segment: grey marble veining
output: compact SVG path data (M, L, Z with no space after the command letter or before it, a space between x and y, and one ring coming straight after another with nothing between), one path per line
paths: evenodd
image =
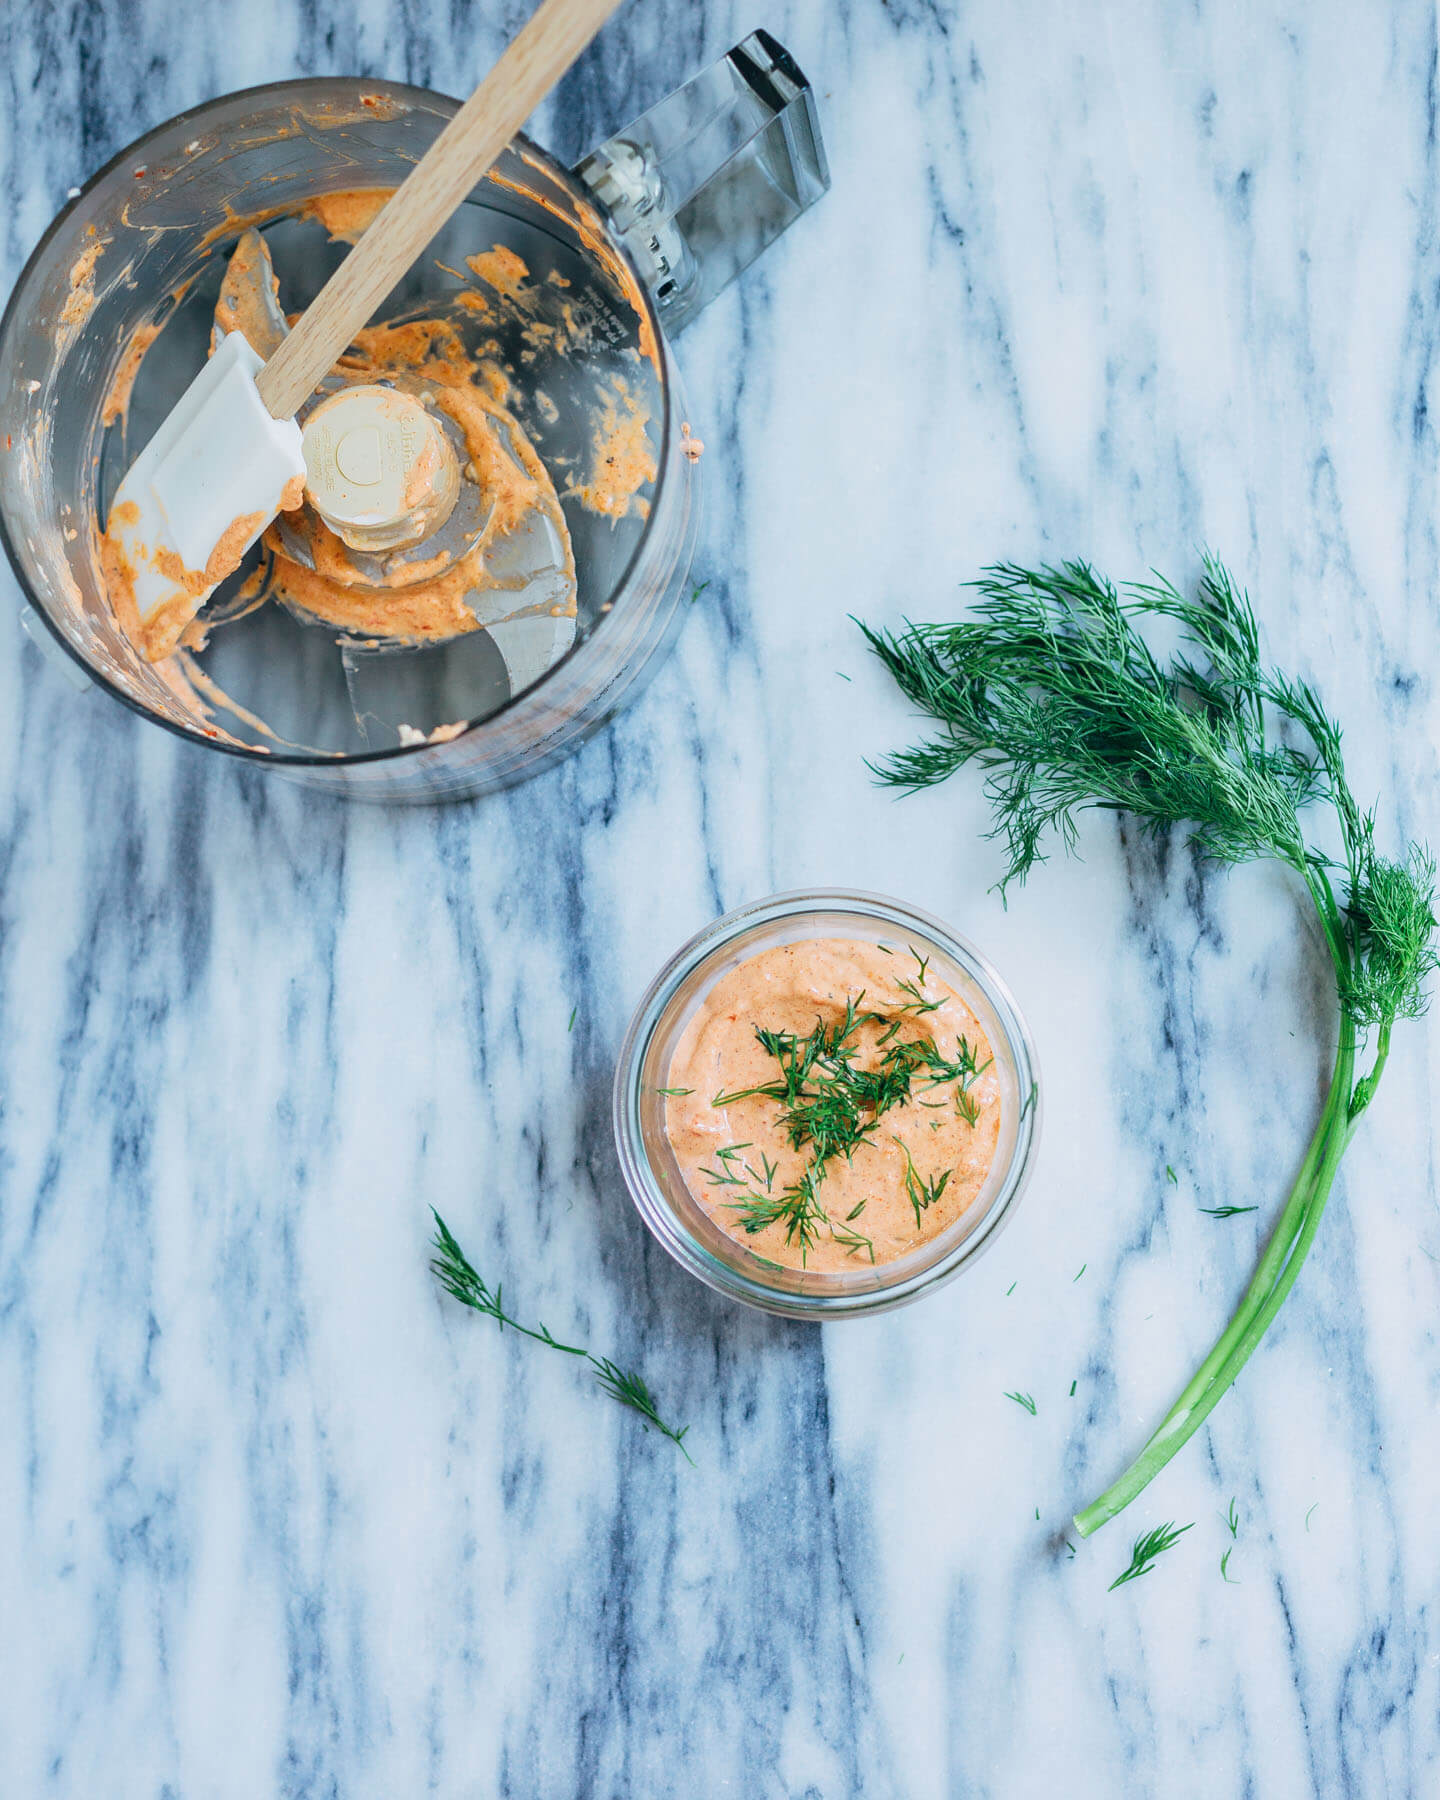
M1068 1514L1118 1471L1228 1316L1316 1116L1332 1020L1319 951L1278 873L1202 873L1186 853L1103 821L1002 910L976 781L899 803L869 787L862 765L912 730L846 617L944 616L985 560L1083 554L1118 573L1194 573L1198 544L1222 550L1254 592L1274 659L1312 676L1344 723L1356 792L1383 796L1382 833L1437 836L1439 301L1434 7L779 4L771 13L631 0L535 122L539 139L572 158L762 22L791 48L819 91L834 189L678 346L707 475L699 603L644 700L559 770L493 801L426 814L343 808L183 746L94 694L78 698L11 626L15 584L0 577L0 1555L0 1793L10 1796L1051 1796L1433 1796L1440 1792L1440 1271L1433 1027L1406 1026L1296 1291L1235 1393L1128 1517L1067 1557ZM698 1288L649 1241L622 1191L608 1132L608 1082L627 1015L662 957L721 908L807 883L889 890L953 920L1007 975L1039 1041L1048 1116L1035 1184L999 1247L956 1284L907 1312L822 1331L753 1317ZM153 122L218 91L299 73L364 71L465 91L525 12L428 1L31 4L0 13L0 278L6 290L67 189ZM694 1470L575 1371L445 1301L425 1269L432 1202L520 1312L644 1370L668 1415L689 1423ZM1195 1526L1149 1579L1108 1594L1136 1530L1170 1518ZM1218 1570L1231 1496L1242 1521L1226 1586ZM1221 1223L1198 1210L1237 1196L1262 1210Z

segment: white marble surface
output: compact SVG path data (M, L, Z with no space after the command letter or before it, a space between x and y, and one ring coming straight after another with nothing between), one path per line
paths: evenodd
M1193 572L1197 544L1215 545L1251 584L1275 658L1312 675L1344 721L1357 791L1384 796L1383 834L1437 832L1436 362L1440 316L1433 6L1122 4L1100 9L789 0L769 11L632 0L536 125L541 140L574 155L762 21L788 44L819 89L835 185L826 201L679 345L709 484L698 576L711 583L644 701L564 767L493 802L424 814L342 808L183 746L94 694L79 699L5 621L0 673L0 1790L8 1796L1094 1796L1427 1797L1440 1793L1440 1271L1433 1027L1407 1026L1295 1294L1235 1393L1128 1517L1067 1558L1056 1534L1136 1446L1232 1306L1316 1113L1330 1018L1320 953L1279 875L1212 876L1106 822L1001 910L976 780L900 803L869 787L862 763L911 729L845 617L945 616L982 561L1084 553L1118 573ZM663 955L721 908L812 882L887 889L946 916L992 954L1031 1018L1046 1078L1046 1135L1032 1192L1000 1246L957 1284L902 1314L821 1330L750 1317L692 1284L649 1242L617 1181L607 1088L625 1017ZM463 90L524 12L407 0L235 9L216 0L22 1L0 12L0 270L7 286L67 188L158 118L218 91L309 70L375 72ZM443 1300L425 1268L431 1201L522 1310L639 1366L691 1437L694 1471L575 1372ZM1136 1529L1167 1518L1196 1525L1147 1581L1107 1594ZM1230 1497L1242 1520L1228 1586L1218 1570ZM1221 1224L1197 1210L1227 1198L1262 1210Z

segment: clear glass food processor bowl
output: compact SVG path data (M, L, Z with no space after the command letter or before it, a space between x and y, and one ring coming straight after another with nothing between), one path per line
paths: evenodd
M773 1314L818 1321L867 1315L906 1304L955 1276L989 1246L1012 1214L1028 1180L1038 1140L1041 1114L1038 1061L1028 1029L1007 986L983 954L938 919L898 901L848 889L775 895L720 917L684 945L658 974L635 1012L620 1053L613 1089L614 1127L621 1168L632 1198L651 1232L682 1267L722 1294ZM991 1044L1000 1083L1002 1118L995 1158L980 1193L954 1224L895 1261L837 1273L783 1269L759 1256L720 1228L688 1190L665 1131L665 1095L672 1058L689 1023L716 982L739 963L771 947L815 938L840 938L916 949L975 1012Z
M206 645L149 664L118 628L101 574L99 534L120 478L204 361L226 258L244 229L257 227L275 263L281 308L293 315L311 300L347 251L317 197L397 187L456 110L456 102L414 87L349 78L291 81L223 97L163 124L102 169L50 226L11 296L0 334L0 532L46 644L56 639L89 677L147 718L220 751L356 797L423 801L499 788L548 766L629 697L666 642L688 574L697 526L698 474L662 321L675 331L827 184L808 86L763 32L597 150L574 175L524 138L517 138L375 315L381 323L441 317L455 324L478 363L504 371L507 407L552 478L574 552L575 618L545 619L538 604L519 633L486 628L423 646L356 640L270 601L251 607L261 545L206 604ZM586 503L608 398L640 417L654 470L622 508ZM466 266L498 246L526 268L526 305L506 307Z

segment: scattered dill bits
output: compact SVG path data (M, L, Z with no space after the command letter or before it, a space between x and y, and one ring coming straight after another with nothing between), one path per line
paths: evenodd
M1082 1263L1080 1268L1072 1279L1072 1282L1077 1282L1085 1272L1088 1264Z
M876 1262L873 1241L862 1233L853 1231L847 1223L835 1224L832 1220L829 1224L829 1232L832 1239L853 1255L861 1250L867 1251L872 1266Z
M567 1027L567 1032L573 1032L574 1026L578 1012L578 1006L572 1008Z
M1018 1281L1012 1283L1006 1291L1006 1298L1013 1294L1018 1283Z
M1069 1397L1074 1397L1076 1393L1078 1383L1077 1380L1072 1380L1069 1391Z
M1199 1208L1201 1212L1216 1218L1227 1218L1241 1214L1258 1211L1258 1207L1254 1205L1242 1206L1226 1205L1212 1208Z
M683 1440L690 1427L672 1428L660 1416L655 1398L638 1372L621 1370L610 1358L599 1358L582 1347L559 1342L542 1323L536 1329L521 1324L505 1310L501 1286L491 1289L467 1258L437 1210L431 1208L435 1231L431 1268L443 1288L455 1299L497 1322L503 1332L506 1327L564 1354L581 1357L590 1365L603 1392L620 1404L640 1414L645 1423L675 1444L694 1466Z
M836 673L839 678L849 683L852 679L849 675L837 670Z
M672 1087L657 1087L653 1091L663 1096L678 1097L686 1097L692 1095L695 1090L690 1088Z
M1178 1177L1172 1165L1167 1164L1165 1169L1166 1177L1170 1184L1178 1187Z
M690 596L690 604L694 604L706 590L710 584L709 579L698 584L694 587Z
M1171 1549L1183 1534L1193 1527L1193 1522L1177 1529L1171 1521L1135 1539L1131 1563L1110 1585L1108 1592L1150 1572L1158 1556Z
M1008 1398L1024 1409L1032 1416L1037 1416L1037 1406L1032 1394L1015 1391L1005 1393L1004 1397Z
M1232 1497L1225 1520L1226 1525L1233 1540L1238 1538L1238 1524L1239 1520L1236 1499Z
M868 1203L867 1199L862 1198L857 1204L846 1216L846 1223L852 1222L863 1213Z
M1310 1520L1319 1503L1315 1503L1306 1511L1304 1523L1306 1532L1310 1532Z
M1240 1585L1238 1578L1229 1577L1228 1566L1230 1558L1233 1553L1234 1545L1225 1550L1220 1559L1220 1571L1225 1582L1235 1585Z
M1075 1560L1076 1552L1075 1546L1067 1539L1063 1539L1068 1555L1068 1560Z
M1040 1520L1040 1510L1037 1504L1035 1511L1035 1518L1037 1522Z

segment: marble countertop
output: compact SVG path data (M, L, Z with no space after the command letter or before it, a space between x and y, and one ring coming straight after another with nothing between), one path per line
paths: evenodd
M1406 1025L1294 1295L1233 1394L1127 1517L1067 1556L1068 1514L1118 1472L1228 1318L1317 1114L1332 1020L1321 951L1280 874L1202 871L1187 852L1103 820L1002 908L977 779L897 803L862 768L914 729L847 618L947 617L983 562L1085 555L1116 574L1193 576L1209 544L1249 583L1275 660L1312 677L1343 721L1356 792L1383 797L1382 835L1437 835L1437 396L1440 301L1434 6L1127 4L1102 9L779 0L771 12L632 0L535 123L538 138L572 158L762 22L792 50L819 92L833 192L679 341L708 493L696 577L710 582L645 698L559 769L489 802L414 813L341 806L183 745L95 694L78 697L13 627L15 583L0 576L0 1106L0 1787L13 1796L1051 1796L1427 1796L1440 1792L1440 1228L1434 1189L1435 1027ZM952 1286L899 1314L820 1329L750 1315L694 1284L649 1240L620 1185L607 1094L625 1020L661 959L717 911L806 884L887 890L951 920L1005 972L1033 1028L1047 1082L1045 1135L1032 1188L999 1246ZM61 8L26 0L0 13L0 281L6 290L67 189L158 119L217 92L296 73L364 71L464 91L526 9L271 0L243 26L220 0ZM518 1309L642 1369L694 1452L694 1470L575 1371L444 1299L426 1269L432 1202ZM1147 1580L1108 1593L1136 1531L1167 1519L1195 1526ZM1239 1199L1260 1210L1221 1223L1199 1209Z

